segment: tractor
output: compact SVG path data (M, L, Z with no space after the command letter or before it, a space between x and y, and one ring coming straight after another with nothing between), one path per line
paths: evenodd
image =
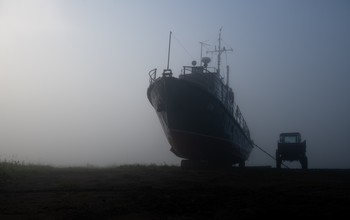
M298 132L291 132L289 133L281 133L279 137L278 146L276 152L276 166L278 169L281 168L282 161L300 161L302 169L306 170L307 168L308 170L308 160L306 154L306 140L302 141L301 140L301 134Z

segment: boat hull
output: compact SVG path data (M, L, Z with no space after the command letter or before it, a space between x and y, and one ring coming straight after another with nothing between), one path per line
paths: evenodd
M182 158L193 160L224 161L232 163L241 163L248 159L250 153L253 147L250 138L245 135L242 129L236 121L233 116L217 98L204 89L194 83L181 79L170 76L164 76L155 80L149 87L147 93L148 98L155 110L161 123L166 136L171 146L171 151L176 155Z

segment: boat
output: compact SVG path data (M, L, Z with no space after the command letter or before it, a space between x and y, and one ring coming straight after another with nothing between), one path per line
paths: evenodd
M229 66L226 67L226 83L221 75L220 64L222 54L232 50L221 46L221 29L220 29L218 41L219 45L213 52L218 54L217 59L217 67L210 67L211 58L207 57L202 58L199 66L196 61L192 61L192 66L183 66L181 72L177 77L173 76L172 70L169 67L171 37L172 33L170 32L169 40L168 61L167 67L160 76L157 76L157 69L149 70L150 82L147 92L148 99L155 110L171 148L170 150L177 156L184 159L180 162L182 167L192 167L198 164L205 164L209 166L232 166L238 164L239 167L244 167L247 160L253 148L253 142L250 136L250 132L246 122L237 104L235 103L233 90L229 85Z

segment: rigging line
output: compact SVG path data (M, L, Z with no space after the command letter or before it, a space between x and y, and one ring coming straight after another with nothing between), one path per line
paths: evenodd
M185 51L194 61L195 59L188 51L182 44L179 39L178 40L174 33L172 33L172 34L174 38Z
M233 49L233 47L227 43L223 38L222 40L226 45L230 47L230 49L234 50Z
M201 45L206 49L208 50L210 48L208 47L212 45L205 43L209 41L210 40L204 40L206 41L199 42L203 44Z
M266 151L257 145L258 144L253 143L253 145L259 149L264 153L266 154L274 160L276 161L276 158L274 157ZM282 162L281 163L282 165L289 169L289 167Z
M227 43L224 39L220 39L224 42L225 45L229 47L228 51L229 50L232 50L232 53L234 51L232 46ZM228 61L227 57L227 53L225 51L226 64L227 66Z

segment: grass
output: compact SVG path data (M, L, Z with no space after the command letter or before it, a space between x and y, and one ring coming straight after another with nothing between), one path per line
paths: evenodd
M5 160L0 161L0 183L8 182L21 176L40 172L52 170L53 168L52 166L27 163L15 160L11 160L9 161L5 159Z
M61 176L62 178L65 176L71 176L83 174L87 175L92 173L102 175L105 173L112 173L117 176L121 177L125 177L127 179L140 179L144 178L149 179L155 171L157 173L161 172L165 174L170 170L179 169L175 166L163 165L150 164L146 165L141 164L125 165L116 165L104 167L95 166L88 163L86 166L78 166L56 167L48 165L35 164L31 163L26 163L22 161L14 160L5 160L0 160L0 184L16 181L21 178L30 177L34 175L37 176Z
M307 217L324 216L333 218L347 213L350 202L350 170L291 170L284 169L278 170L270 168L261 169L241 169L235 168L229 171L207 170L183 170L176 166L150 164L145 166L141 164L100 167L89 165L77 167L58 167L35 164L29 164L14 160L1 160L0 165L0 218L10 216L37 219L65 219L74 216L83 218L126 219L229 219L244 217L279 216L276 210L293 217Z

